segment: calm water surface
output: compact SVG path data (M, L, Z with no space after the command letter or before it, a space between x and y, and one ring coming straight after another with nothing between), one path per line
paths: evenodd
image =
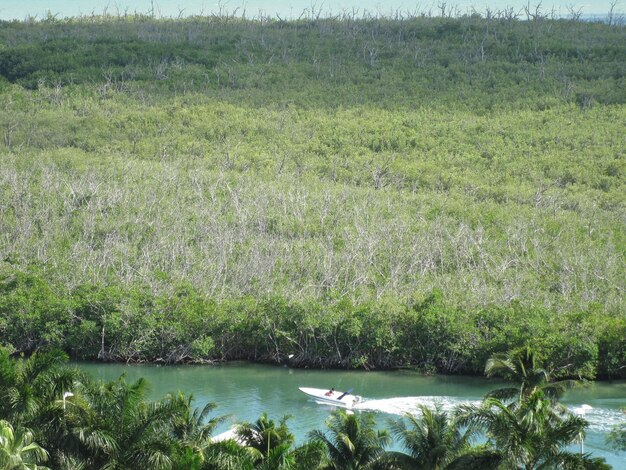
M231 415L218 432L225 431L238 421L254 421L264 411L275 420L286 414L294 415L289 422L290 428L299 440L304 440L309 429L324 428L324 422L333 407L316 404L298 390L300 386L346 390L352 388L366 400L360 406L361 410L376 412L379 424L384 425L387 419L415 409L418 404L433 405L438 402L447 410L461 403L478 402L485 393L498 386L497 382L478 377L436 376L425 376L412 372L324 371L240 363L216 366L172 366L103 364L79 363L79 367L95 377L111 381L124 372L129 382L143 376L152 384L152 399L162 398L166 393L180 390L187 394L194 394L196 406L202 406L208 402L218 403L215 415ZM626 418L619 408L626 405L626 382L596 383L585 388L569 392L564 401L571 409L586 403L594 408L585 416L590 423L584 450L605 458L616 468L626 468L626 453L617 454L607 449L603 441L612 425Z

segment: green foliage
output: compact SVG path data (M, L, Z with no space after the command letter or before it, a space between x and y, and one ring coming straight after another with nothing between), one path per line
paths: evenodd
M13 424L21 426L28 426L32 423L38 423L42 416L48 415L55 401L60 399L65 391L69 389L76 374L72 371L62 367L68 357L63 352L53 351L46 353L34 353L29 358L20 357L14 360L7 349L0 347L0 418L8 420Z
M388 453L387 458L400 468L422 468L426 470L436 470L446 468L457 468L459 456L466 462L472 448L470 444L471 433L460 429L450 418L446 412L437 407L433 411L425 406L419 406L419 417L410 413L405 415L404 419L390 422L391 431L402 443L408 454L398 453ZM485 461L482 468L491 468L495 465L490 465ZM499 457L494 462L499 463Z
M622 317L610 321L606 321L605 325L599 336L599 354L600 358L599 371L602 375L609 377L624 377L624 371L626 364L626 318Z
M558 402L565 390L577 385L577 381L554 381L549 371L543 368L540 355L530 345L509 351L504 355L495 355L488 360L485 366L486 376L500 376L512 383L512 387L499 389L489 392L480 406L470 405L460 405L455 411L456 418L455 425L467 427L469 433L477 431L484 433L488 439L487 445L499 453L505 466L513 468L550 468L554 467L573 468L610 468L603 459L591 458L588 454L579 455L563 449L577 439L584 439L584 429L588 424L581 416L576 416Z
M0 420L0 467L13 470L22 470L38 469L45 470L48 468L36 464L47 460L48 455L46 451L33 441L33 435L31 431L14 430L13 426L8 422L4 420Z
M324 454L321 443L310 442L295 448L291 448L295 438L288 428L287 423L290 416L285 416L277 423L271 420L264 412L255 423L241 423L235 429L236 440L247 450L247 459L254 468L265 469L280 469L317 468Z
M193 398L180 392L155 402L147 401L148 384L143 378L129 385L123 377L108 383L95 381L63 367L66 358L58 353L37 352L28 359L11 359L5 349L0 349L0 405L0 465L4 468L41 468L38 463L45 460L53 468L108 468L124 470L132 468L247 469L348 469L377 468L394 469L423 468L427 469L496 468L502 463L511 468L611 468L601 459L570 453L563 448L584 434L587 421L564 410L555 399L544 395L548 387L536 387L507 405L496 398L486 398L481 406L462 405L455 410L453 419L445 410L420 407L417 414L407 414L404 419L389 423L393 432L409 453L385 451L391 440L390 432L378 428L372 414L341 411L332 412L326 423L327 431L314 430L309 433L310 441L294 449L294 437L287 426L288 416L276 423L264 413L255 423L242 423L235 428L235 439L213 443L211 436L214 429L225 417L208 417L215 407L211 402L200 409L194 409ZM478 430L486 434L488 441L480 446L471 446L472 438ZM25 390L29 391L31 405L24 407L16 397ZM536 369L536 361L526 357L532 369ZM519 351L510 351L508 357L519 357ZM493 357L489 370L500 360Z
M506 464L514 468L537 468L543 465L548 467L562 465L569 455L561 449L583 433L586 422L582 418L570 415L561 416L558 411L550 406L550 401L543 396L542 392L538 391L522 399L512 408L495 398L487 398L479 408L469 404L460 406L457 411L460 424L472 426L485 432L495 448L502 453Z
M149 466L153 468L172 468L170 452L172 444L165 431L177 417L177 402L166 402L148 403L146 399L147 383L141 379L133 384L127 384L123 377L116 381L105 384L84 380L75 387L75 394L64 415L69 427L66 447L79 449L78 453L87 466L94 468L129 468Z
M174 363L245 359L321 367L364 368L416 367L428 372L480 373L487 358L532 341L548 368L564 376L625 378L624 272L626 195L623 132L626 101L624 28L597 23L553 20L518 21L511 17L360 19L348 16L341 19L245 20L212 16L173 20L144 17L90 17L0 24L0 335L2 343L21 353L58 346L76 358Z
M555 377L592 377L608 375L605 364L612 364L611 377L623 377L624 336L619 334L623 319L592 312L564 316L548 310L527 310L518 305L513 308L496 307L474 311L447 307L438 291L421 301L409 305L390 300L354 304L344 299L335 303L295 302L276 296L261 301L248 297L219 301L204 297L193 287L183 286L170 293L155 294L142 285L80 286L66 293L37 274L5 269L0 300L0 319L5 340L14 350L30 352L36 344L61 347L76 358L125 361L151 361L171 363L245 359L305 366L352 368L378 368L415 367L428 372L481 373L480 360L508 350L509 346L531 344L544 361L545 370ZM54 342L39 334L32 326L46 323L46 331L58 331ZM63 315L51 316L55 305L63 305ZM27 315L29 322L18 321Z
M310 439L324 443L326 454L326 461L322 462L321 468L325 469L346 470L364 468L376 468L375 465L380 462L385 453L384 448L390 444L391 439L389 433L384 430L376 430L374 417L370 414L349 414L341 409L332 413L326 421L327 431L314 430L309 433Z
M624 103L623 30L596 23L555 21L545 19L532 23L504 19L409 17L403 20L343 18L286 22L275 19L226 21L220 17L196 17L176 21L139 17L128 19L103 18L32 23L3 23L0 43L11 46L0 49L0 75L11 81L35 89L42 80L51 83L107 83L138 91L142 90L176 92L198 91L237 100L242 97L260 104L267 93L285 103L316 104L384 103L393 106L409 101L455 103L459 98L484 108L523 100L522 95L529 95L543 106L549 106L556 95L584 107L600 103ZM394 148L380 139L374 148Z
M251 455L254 455L257 463L270 457L271 452L284 444L291 445L294 440L294 436L290 433L286 423L290 416L283 417L278 424L278 425L264 413L255 423L243 423L238 426L236 430L237 438L251 451Z
M540 356L531 346L527 345L525 347L512 350L503 355L495 355L488 360L485 367L485 376L490 377L496 376L513 383L513 387L498 389L490 392L488 396L504 400L521 401L539 391L547 398L555 402L559 400L568 388L575 386L576 382L571 380L559 381L553 381L552 372L544 367Z
M70 324L69 310L63 300L51 290L51 286L36 273L26 273L12 272L9 276L0 278L0 311L4 312L0 326L6 327L4 341L21 351L30 351L42 346L59 347L64 347L62 339L65 335ZM10 321L10 329L8 329L7 321Z

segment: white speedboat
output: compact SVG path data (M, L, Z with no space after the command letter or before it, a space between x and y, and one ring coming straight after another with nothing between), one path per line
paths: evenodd
M318 403L329 404L347 408L351 408L362 401L361 397L351 394L352 389L344 392L334 390L311 388L303 387L299 387L299 390L311 397Z

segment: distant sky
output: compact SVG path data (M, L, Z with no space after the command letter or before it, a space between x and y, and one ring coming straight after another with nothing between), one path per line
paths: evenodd
M298 17L302 12L313 7L325 13L356 9L361 12L365 9L370 12L388 14L393 11L427 11L431 9L436 13L438 1L427 0L421 1L393 0L389 1L371 0L345 0L323 1L299 0L225 0L220 2L203 0L103 0L0 0L0 19L23 19L28 16L45 17L48 11L60 18L94 13L101 14L106 11L113 14L127 12L149 13L153 5L157 16L177 17L182 11L183 15L218 13L220 9L232 12L238 7L240 13L244 8L248 17L255 16L261 12L265 15L273 16L277 14L284 18ZM611 0L545 0L541 2L543 12L555 11L558 16L568 16L568 6L573 5L576 10L581 10L584 15L593 15L606 14L610 7ZM493 10L511 7L520 11L529 0L444 0L449 6L456 6L461 13L470 12L472 7L481 12L488 6ZM619 0L614 12L623 14L626 4L626 0ZM540 0L531 0L530 5L537 5Z

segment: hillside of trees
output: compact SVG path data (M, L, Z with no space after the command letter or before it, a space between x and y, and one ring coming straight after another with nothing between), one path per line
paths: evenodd
M277 18L195 17L175 20L135 16L90 16L60 20L0 22L0 342L20 353L57 346L75 357L108 360L173 362L239 359L279 362L322 367L412 367L451 373L478 373L489 356L534 341L552 366L579 377L626 377L626 60L626 31L623 25L549 19L538 11L524 19L507 12L488 17L314 18L286 21Z

